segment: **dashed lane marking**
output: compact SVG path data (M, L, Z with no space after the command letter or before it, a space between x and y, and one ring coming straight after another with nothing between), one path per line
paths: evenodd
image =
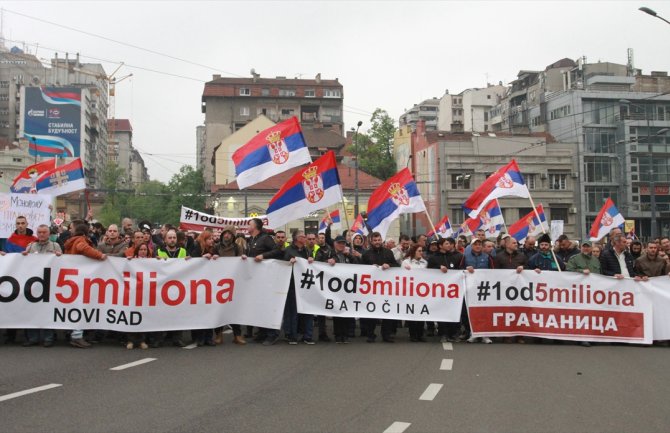
M436 396L439 392L443 386L443 384L436 384L432 383L434 384L430 384L419 398L419 400L428 401L432 401Z
M148 363L156 360L156 358L146 358L126 364L111 368L109 369L113 371L118 371L127 369L133 367Z
M2 396L0 396L0 402L9 400L23 396L39 392L44 391L62 386L62 384L50 384L46 385L29 389L13 393Z
M452 370L453 366L453 359L443 359L441 363L440 370Z
M403 433L411 424L412 423L402 422L395 422L389 426L384 432L385 433Z

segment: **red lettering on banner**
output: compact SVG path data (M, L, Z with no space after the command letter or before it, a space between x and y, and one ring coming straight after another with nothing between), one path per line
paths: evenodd
M190 290L190 304L194 305L197 304L197 291L198 287L204 287L205 295L205 303L211 304L212 300L212 286L210 281L205 279L201 279L196 281L191 281Z
M175 306L183 302L185 298L186 294L186 290L184 286L180 281L176 280L168 280L163 286L161 292L161 298L163 302L167 305L171 306ZM170 298L169 294L169 290L172 286L176 287L178 291L178 296L174 300Z
M644 314L640 312L606 311L599 310L577 309L542 308L503 306L487 307L481 306L470 306L468 310L473 333L478 333L490 335L520 335L547 336L570 335L600 337L614 337L636 339L644 339Z
M74 302L77 298L79 294L79 290L78 286L75 282L65 279L69 276L78 276L78 269L72 269L62 268L59 273L56 285L57 288L68 287L70 290L70 296L65 296L61 293L56 293L56 298L59 302L67 304Z
M234 280L230 279L223 279L218 282L217 286L222 289L216 293L216 301L222 304L229 302L233 300Z

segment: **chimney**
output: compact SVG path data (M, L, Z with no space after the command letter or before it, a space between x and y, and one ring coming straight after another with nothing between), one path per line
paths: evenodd
M321 83L321 73L317 73L316 77L315 78L316 83L319 84Z
M219 74L213 74L213 80L221 79L221 75Z

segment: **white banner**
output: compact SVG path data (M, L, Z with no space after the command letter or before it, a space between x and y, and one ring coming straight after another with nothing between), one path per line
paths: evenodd
M651 284L632 280L620 280L595 274L587 275L571 272L543 272L525 271L519 274L509 270L477 270L472 274L466 274L467 290L466 299L473 336L532 336L566 340L641 343L650 344L653 338Z
M16 230L16 218L19 216L25 216L28 223L28 227L34 231L41 224L50 224L50 217L51 211L49 207L52 201L52 197L48 195L32 194L4 193L0 193L0 238L8 238Z
M443 273L439 270L392 268L385 270L374 266L343 264L330 265L322 262L314 262L310 264L304 259L298 259L294 267L294 277L298 313L347 317L392 319L422 321L459 322L464 294L463 271L454 271Z
M238 233L246 233L249 222L254 218L260 218L266 227L268 223L267 215L261 215L256 217L242 218L229 218L212 215L201 212L182 206L180 220L180 230L191 230L201 232L207 228L218 229L222 229L227 226L235 226Z
M239 258L222 258L210 260L200 258L159 260L155 259L127 259L111 257L104 261L97 261L80 256L36 254L25 256L18 254L8 254L0 258L0 328L95 329L105 329L129 332L200 329L212 328L225 324L241 324L276 329L281 327L283 311L291 275L290 264L282 261L268 260L259 263Z

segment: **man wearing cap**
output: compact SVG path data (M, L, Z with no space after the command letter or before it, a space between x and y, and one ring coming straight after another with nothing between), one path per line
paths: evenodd
M586 275L592 273L601 274L600 261L592 255L592 245L591 241L586 240L581 243L581 253L571 257L568 261L566 266L566 270L572 272L580 272Z
M552 271L565 270L565 265L563 261L560 257L552 255L551 248L551 237L547 234L543 234L538 238L539 247L539 251L527 260L525 268L534 270L538 273L542 271Z
M360 264L360 260L351 254L350 248L346 246L346 238L340 235L335 238L333 248L329 257L324 261L325 256L321 256L319 260L328 262L332 266L338 263ZM335 338L335 342L339 344L348 344L350 341L348 336L349 334L349 329L355 326L355 319L347 317L333 316L333 330Z
M478 237L473 237L468 248L465 252L460 267L461 269L465 269L470 273L474 273L475 269L493 269L493 260L491 256L483 252L483 241ZM461 324L465 330L465 335L469 343L474 343L479 339L470 336L471 332L467 311L467 307L464 301L461 317ZM492 343L491 339L487 337L483 337L481 342L488 344Z

